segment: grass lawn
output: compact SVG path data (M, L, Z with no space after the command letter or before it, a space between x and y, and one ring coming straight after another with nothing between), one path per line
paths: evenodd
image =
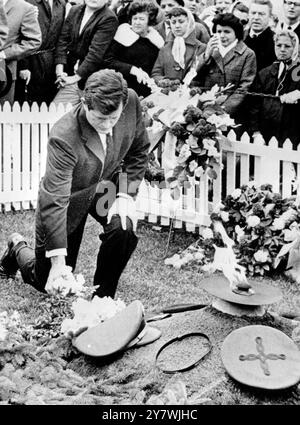
M275 392L260 391L245 387L232 380L226 373L221 361L220 352L223 341L230 332L240 327L255 324L262 324L272 326L291 336L293 328L289 320L276 321L269 315L263 318L235 318L221 313L209 306L203 310L174 314L173 317L150 324L162 330L162 337L154 343L140 348L129 350L117 356L109 362L101 362L92 360L80 355L73 356L67 366L86 378L93 375L105 382L103 403L116 404L145 403L150 396L160 393L166 385L181 380L186 386L189 400L197 397L204 398L208 404L300 404L300 389L296 386L289 389ZM120 280L117 296L127 303L137 299L141 300L147 312L175 303L210 303L212 299L201 287L201 280L203 276L197 267L189 267L179 270L166 266L163 260L168 238L168 231L155 231L148 224L140 223L138 228L139 244ZM168 375L161 372L155 367L155 355L162 344L171 338L193 330L208 334L212 344L212 351L194 368L187 372ZM15 281L0 279L0 312L18 310L27 324L41 315L41 308L46 297L23 283L19 275ZM76 271L83 274L87 282L92 282L93 275L99 244L98 234L100 228L92 219L87 222ZM14 231L21 232L33 245L34 215L32 211L23 213L1 215L0 254L5 249L7 236ZM268 279L269 284L281 288L284 296L280 302L272 306L272 310L277 311L295 307L300 295L300 291L296 284L285 279L275 280ZM190 244L197 236L176 231L170 242L169 255ZM182 353L182 357L192 357L197 355L197 347L189 352Z

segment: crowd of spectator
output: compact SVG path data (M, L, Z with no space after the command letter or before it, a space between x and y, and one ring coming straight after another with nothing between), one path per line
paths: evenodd
M157 84L164 79L182 81L193 67L196 73L192 84L208 89L217 84L224 87L231 83L231 89L224 98L223 107L253 137L264 137L267 142L274 135L281 145L288 137L296 148L300 141L300 71L299 48L300 24L300 0L277 0L282 2L283 20L274 15L272 0L73 0L69 2L62 0L0 0L0 103L17 101L21 102L71 103L76 106L81 100L86 80L93 73L101 69L110 68L121 72L128 84L141 98L150 95L149 79L153 78Z

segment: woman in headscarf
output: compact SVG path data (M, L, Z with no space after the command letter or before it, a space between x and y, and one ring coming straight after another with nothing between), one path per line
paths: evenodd
M197 55L204 51L207 46L196 39L195 28L195 22L191 11L182 7L174 7L168 14L171 29L168 35L165 46L160 51L152 72L152 76L157 83L163 79L176 80L182 81L187 73L193 65L195 65Z
M280 147L288 137L296 150L300 140L300 104L297 103L300 98L300 71L299 48L299 40L297 36L294 32L286 30L281 30L274 35L276 61L271 65L261 70L258 75L252 89L253 92L277 96L276 98L272 97L256 97L251 101L249 113L249 129L253 134L254 138L262 135L266 142L269 142L272 136L276 136Z
M226 13L217 17L213 20L213 31L214 35L208 43L205 52L200 55L197 71L197 75L193 81L194 84L203 87L208 90L215 85L223 87L231 83L232 87L223 103L224 110L238 121L238 114L246 96L246 93L253 83L256 73L256 60L255 53L244 44L243 39L243 26L239 19L230 13Z
M135 90L138 95L145 97L152 93L147 83L150 78L151 71L159 53L159 49L163 47L164 41L161 36L153 27L156 23L158 8L153 2L145 0L135 0L129 7L128 12L130 24L124 23L119 26L112 43L106 55L106 66L122 73L127 82L129 87Z

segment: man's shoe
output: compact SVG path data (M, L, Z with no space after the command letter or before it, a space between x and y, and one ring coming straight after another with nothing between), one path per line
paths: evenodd
M19 268L16 259L13 249L18 243L23 242L26 244L26 242L23 236L18 233L12 233L8 239L7 243L8 247L4 253L0 261L0 277L10 278L14 278Z

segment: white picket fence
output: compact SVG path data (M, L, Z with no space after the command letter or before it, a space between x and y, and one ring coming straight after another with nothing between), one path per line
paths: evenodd
M257 183L271 183L275 191L281 192L285 198L292 195L292 181L295 175L300 176L300 145L297 151L293 150L290 141L286 141L283 148L278 148L277 140L273 138L267 146L262 143L256 144L250 143L249 135L245 134L238 142L235 134L232 130L229 134L230 143L222 143L222 159L225 165L213 184L209 184L207 178L202 178L199 183L193 180L190 189L185 189L177 202L171 202L168 189L159 189L156 184L152 186L143 181L141 185L137 202L139 217L146 219L150 222L169 226L171 219L175 228L180 228L184 225L188 231L194 231L210 224L209 214L212 207L224 196L230 193L236 188L254 178ZM57 107L53 104L48 108L45 104L39 108L35 103L31 108L25 103L22 108L16 102L12 109L7 102L0 112L0 202L2 211L6 211L35 208L39 182L45 171L47 140L50 128L62 115L70 109L71 105L65 107L61 104Z

